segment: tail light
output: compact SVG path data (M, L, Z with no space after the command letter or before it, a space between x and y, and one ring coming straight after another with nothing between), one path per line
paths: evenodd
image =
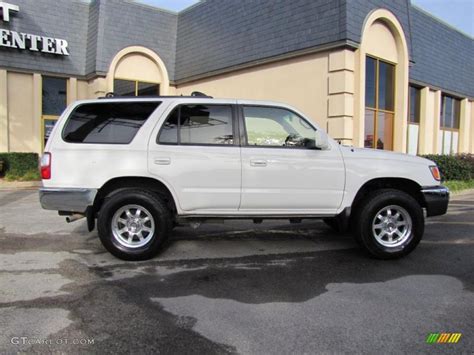
M436 166L430 166L430 168L432 175L435 180L440 181L441 179L441 175L438 167Z
M46 152L42 155L40 169L42 179L46 180L51 178L51 164L52 158L51 153L47 152Z

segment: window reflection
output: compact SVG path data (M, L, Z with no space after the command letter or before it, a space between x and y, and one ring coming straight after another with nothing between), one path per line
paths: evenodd
M154 96L159 95L159 85L154 83L148 83L135 80L114 79L114 94L117 96L128 96L132 97L137 96Z
M159 138L156 142L163 144L178 144L178 127L179 111L179 107L174 109L162 127L160 133Z
M366 101L365 124L364 133L364 146L368 148L385 149L393 150L393 123L395 95L395 65L368 56L366 59L366 91L365 95Z
M233 144L232 112L230 106L196 105L182 105L180 115L180 143L185 144Z
M244 106L244 113L245 125L247 136L247 144L250 146L263 146L286 147L292 148L299 147L313 148L315 143L315 129L306 122L303 118L288 110L270 107L264 107Z
M366 61L366 106L375 108L376 104L376 62L373 58L367 56Z
M375 112L372 110L367 110L366 108L365 113L365 120L364 147L367 148L373 148L374 146L374 126L375 118L374 120Z
M44 148L48 139L57 120L67 106L67 79L63 78L43 76L42 81L42 143Z
M378 109L381 109L389 111L393 111L394 109L394 65L380 61L379 62L378 99Z
M439 145L441 154L454 154L458 152L459 131L460 119L460 100L450 96L442 94L440 118L440 124L441 132Z
M117 96L135 96L136 86L135 82L133 81L115 79L114 82L114 94Z
M232 110L230 106L222 105L181 105L174 109L166 121L161 130L157 139L157 143L162 144L189 144L212 145L230 145L234 144L233 127Z
M126 144L130 143L138 131L153 112L159 106L160 102L119 102L115 103L102 103L84 104L77 107L68 119L63 132L63 137L66 142L75 143L119 144Z
M67 79L63 78L50 77L44 76L42 79L42 114L50 116L59 116L63 111L66 107L67 103Z
M377 140L376 145L377 149L393 150L393 114L389 113L382 112L378 112L377 123Z
M409 122L412 123L419 123L420 121L420 89L416 87L410 85L409 90L409 95L410 93L409 102Z
M146 96L159 95L159 85L150 83L137 82L137 96Z
M460 113L460 100L454 98L443 94L442 99L440 121L440 126L444 128L459 129Z

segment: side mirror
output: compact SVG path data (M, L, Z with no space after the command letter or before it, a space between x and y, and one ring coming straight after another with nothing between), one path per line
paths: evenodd
M315 146L317 149L324 150L329 150L330 148L330 144L328 138L326 134L320 130L319 130L315 132Z

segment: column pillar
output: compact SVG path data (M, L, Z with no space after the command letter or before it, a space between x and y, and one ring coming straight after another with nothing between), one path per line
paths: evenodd
M432 107L430 107L430 91L429 87L425 87L420 90L420 124L419 145L418 150L420 154L429 154L433 152L433 131L432 127L434 126L433 117Z
M89 82L89 97L93 98L97 98L103 96L105 96L109 91L113 91L111 89L107 87L107 82L106 78L100 77L93 79Z
M441 99L441 91L437 90L439 91L435 91L434 101L433 124L432 128L433 130L433 154L438 154L438 153L442 148L439 143L441 135L440 126L440 121Z
M42 78L40 74L33 74L33 128L34 136L32 137L33 145L35 148L35 152L41 155L42 151L43 128L42 115Z
M461 101L460 114L459 142L459 153L465 153L469 152L469 142L471 126L472 122L471 121L471 106L467 98Z
M471 108L470 125L470 134L469 151L470 153L474 153L474 101L471 101L470 104Z
M69 78L68 82L67 91L67 103L68 105L72 103L77 100L77 79L75 78Z
M354 130L353 126L354 112L354 81L355 59L354 52L346 49L329 53L328 96L328 114L327 129L328 133L331 137L336 139L344 144L354 144Z
M8 96L7 91L8 89L7 72L6 70L0 70L0 152L9 152L9 133L8 110Z

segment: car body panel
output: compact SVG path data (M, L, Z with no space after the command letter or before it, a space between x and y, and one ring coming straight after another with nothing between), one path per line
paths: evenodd
M386 178L397 178L406 179L417 183L420 187L425 186L435 186L440 185L439 181L435 180L430 171L429 167L436 164L426 159L409 155L379 150L341 146L341 150L345 165L346 171L346 185L344 199L339 212L351 205L357 193L363 185L372 180Z
M194 146L156 145L156 137L167 116L176 105L201 103L216 104L244 104L280 107L294 111L303 117L307 116L288 105L267 101L172 97L167 98L140 98L120 99L120 101L161 101L160 105L139 130L130 144L81 144L64 142L61 134L68 117L77 105L100 102L116 102L118 99L90 100L76 102L67 108L54 128L44 151L52 152L52 178L43 182L43 186L49 188L76 188L99 189L112 179L123 177L149 177L161 182L169 189L175 201L178 215L254 216L265 215L308 215L333 216L351 205L358 191L366 183L377 178L402 178L416 182L420 187L441 185L432 177L429 166L436 165L428 160L403 154L341 146L330 138L330 150L283 149L230 146ZM268 162L266 168L249 167L249 160L263 159ZM316 129L320 129L313 120L307 119ZM162 161L170 158L171 164Z

